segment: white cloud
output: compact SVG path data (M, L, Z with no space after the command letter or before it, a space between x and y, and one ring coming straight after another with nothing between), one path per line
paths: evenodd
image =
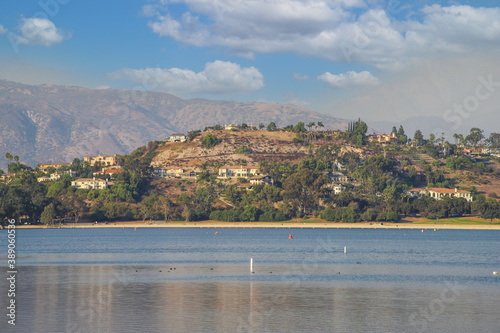
M414 60L435 55L463 53L479 49L499 49L500 41L500 8L475 8L467 5L443 7L439 5L427 6L417 12L419 20L399 21L386 15L391 9L369 9L363 1L350 0L221 0L217 1L197 0L177 0L174 2L186 4L187 10L180 16L170 12L164 1L160 1L152 7L145 7L143 11L154 17L148 24L154 32L161 36L172 38L183 43L200 47L207 46L224 46L236 54L251 58L257 53L273 53L288 52L310 56L319 57L341 62L367 62L382 68L406 64Z
M260 71L254 67L242 68L237 64L229 62L217 61L206 63L204 71L197 73L187 69L172 68L170 69L154 68L142 69L124 69L108 74L108 78L113 79L126 79L143 86L146 90L163 91L182 96L188 95L207 94L237 94L261 89L264 85L264 78Z
M13 37L18 43L28 45L40 45L48 47L54 44L61 43L65 38L69 38L69 36L65 36L64 32L60 29L56 27L54 23L47 19L43 18L29 18L25 19L22 19L21 23L18 28L20 34Z
M309 77L310 76L299 73L293 73L293 78L296 80L301 81L305 81L309 79Z
M284 98L284 102L290 104L291 104L302 107L306 107L310 105L310 103L294 94L287 94Z
M5 34L9 31L4 27L4 26L0 24L0 35Z
M376 78L368 71L363 71L358 73L354 71L348 71L348 73L335 75L327 72L317 77L320 81L327 82L332 89L341 88L355 88L360 87L373 86L377 85L381 82Z
M322 105L314 105L320 110L338 117L356 118L360 117L366 121L376 121L387 120L393 122L401 122L410 117L433 116L440 122L446 124L442 128L451 130L446 134L451 135L452 127L460 126L455 131L459 133L468 132L471 127L480 127L488 133L498 131L500 116L498 109L500 102L500 91L498 87L500 80L500 51L485 54L481 52L449 58L436 59L411 65L396 73L377 86L342 100L335 94L329 95L322 101ZM486 94L471 111L464 106L467 102L476 99L477 94ZM491 93L481 86L484 80L492 82ZM429 129L443 125L436 123L430 123L425 126Z

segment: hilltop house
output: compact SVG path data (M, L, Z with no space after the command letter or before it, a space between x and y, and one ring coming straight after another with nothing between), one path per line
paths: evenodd
M219 177L222 178L243 177L247 178L252 176L253 175L259 175L259 167L257 166L223 166L219 168Z
M108 189L111 184L106 180L98 179L94 178L80 178L75 180L71 182L71 185L77 188L78 189Z
M187 139L186 135L178 133L173 133L175 134L171 134L170 137L165 141L174 142L185 142Z
M465 198L468 202L472 202L473 200L471 192L462 190L458 190L457 188L453 189L443 188L427 188L423 189L417 188L412 189L405 192L412 197L420 197L425 195L433 198L436 200L440 200L445 197L456 198Z
M91 166L93 166L97 163L99 163L104 166L112 166L117 164L117 156L115 155L100 155L96 156L85 156L84 158L84 162L88 162Z
M393 133L390 135L383 134L377 135L372 135L368 137L369 142L377 142L381 144L382 145L397 144L399 141L395 133Z

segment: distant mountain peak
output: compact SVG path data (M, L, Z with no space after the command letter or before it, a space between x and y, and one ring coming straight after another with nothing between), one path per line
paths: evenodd
M0 168L6 171L7 160L3 158L7 152L17 155L26 163L33 166L41 162L70 162L75 158L99 153L114 154L127 153L153 140L163 140L172 133L181 133L217 124L247 123L256 126L260 123L268 124L273 120L279 127L300 122L321 121L327 129L345 129L348 121L322 114L290 104L275 104L259 102L247 102L207 100L199 98L186 100L167 93L110 89L91 89L73 86L61 86L49 84L32 85L0 80Z

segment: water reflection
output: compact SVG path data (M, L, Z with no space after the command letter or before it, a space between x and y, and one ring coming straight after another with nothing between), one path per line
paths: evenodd
M422 331L447 332L500 332L498 299L500 299L500 288L448 283L421 284L415 283L331 280L310 282L315 279L304 274L295 279L283 279L284 275L273 281L261 280L263 273L249 274L246 281L209 279L186 281L182 276L188 268L204 277L211 267L197 266L180 266L173 270L170 266L82 265L50 266L41 265L19 267L18 322L14 332L266 332L418 332ZM224 271L232 274L239 269L232 266L214 266L214 276L224 276ZM0 332L13 331L4 321L0 325ZM445 290L455 285L455 295ZM0 306L5 309L5 299Z

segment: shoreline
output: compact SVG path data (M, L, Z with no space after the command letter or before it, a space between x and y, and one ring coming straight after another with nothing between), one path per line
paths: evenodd
M424 230L431 229L480 230L500 230L500 224L493 224L455 223L450 224L435 222L422 223L411 221L402 221L393 223L389 222L359 222L355 223L331 222L314 219L313 221L305 220L295 220L280 222L236 222L206 221L186 222L180 221L172 222L154 221L150 222L134 221L112 222L105 223L103 222L97 224L89 222L69 223L51 226L39 225L16 225L16 229L60 229L91 228L95 229L100 228L132 228L136 229L141 228L212 228L216 229L231 228L250 228L297 229L301 228L314 229L419 229Z

